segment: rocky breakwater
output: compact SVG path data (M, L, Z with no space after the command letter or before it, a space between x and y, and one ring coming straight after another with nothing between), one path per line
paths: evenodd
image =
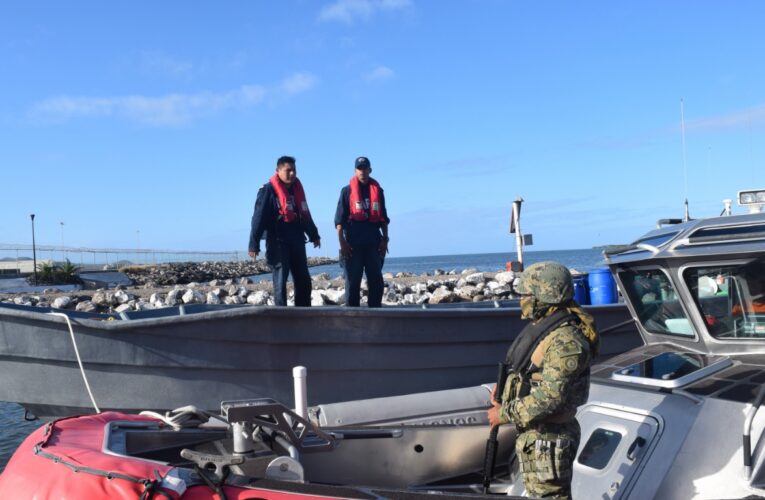
M1 301L30 306L41 306L89 312L122 312L170 307L184 304L273 305L271 281L253 283L246 277L236 279L230 278L224 280L214 279L207 282L191 282L185 285L177 284L170 287L156 287L148 285L127 288L123 286L107 290L102 289L91 293L64 293L54 289L48 289L42 294L13 294L0 297ZM390 306L433 304L503 300L514 298L514 289L518 276L512 272L479 272L474 269L466 269L461 272L436 270L432 273L415 275L409 273L385 274L383 305ZM313 306L340 305L344 303L344 280L340 278L331 279L326 272L313 277L313 288L311 297ZM362 303L366 303L368 290L366 281L362 281ZM295 303L292 288L288 291L290 304Z
M207 282L214 280L238 279L243 276L250 276L272 272L270 268L263 259L255 261L207 262L191 262L171 263L158 265L136 266L131 266L120 268L135 285L150 287ZM337 263L337 259L332 259L324 257L308 257L308 267Z

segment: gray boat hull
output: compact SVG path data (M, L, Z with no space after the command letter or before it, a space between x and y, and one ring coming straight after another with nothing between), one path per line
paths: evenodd
M523 324L518 307L411 309L407 308L351 309L338 307L288 308L247 306L193 312L193 308L162 312L173 316L110 320L105 317L70 313L74 335L94 398L101 410L110 409L132 412L148 409L164 410L190 404L209 410L216 410L222 400L268 397L287 402L293 399L292 367L300 365L308 368L308 404L337 402L456 388L490 382L496 377L496 365ZM94 411L78 365L66 320L32 308L0 306L0 400L20 403L37 416L46 417ZM624 305L589 307L601 330L629 322L602 335L602 357L614 355L643 344Z

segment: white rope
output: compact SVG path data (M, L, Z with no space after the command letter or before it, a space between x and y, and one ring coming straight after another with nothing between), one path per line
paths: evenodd
M203 423L207 422L210 418L211 414L192 405L188 405L165 413L164 415L153 411L142 411L139 415L148 416L158 419L171 426L176 430L183 428L196 427Z
M49 312L49 314L62 317L66 320L77 360L83 380L93 406L97 413L101 412L96 402L92 392L87 378L84 369L74 335L72 325L69 316L63 313L55 312Z

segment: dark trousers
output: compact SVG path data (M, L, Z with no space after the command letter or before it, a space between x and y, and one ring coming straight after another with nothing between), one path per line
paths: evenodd
M381 271L383 262L379 252L379 244L352 246L351 256L343 260L345 284L345 301L347 306L356 307L360 306L360 288L363 275L366 274L368 289L368 307L381 307L384 284Z
M266 257L267 263L272 267L273 275L273 289L275 306L287 306L287 282L290 272L293 278L295 297L295 306L311 307L311 291L312 287L311 278L308 270L305 243L290 243L277 240L268 242Z

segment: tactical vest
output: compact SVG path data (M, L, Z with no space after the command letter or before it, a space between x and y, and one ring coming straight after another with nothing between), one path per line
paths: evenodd
M529 394L531 376L537 368L532 364L531 359L534 352L543 340L553 331L563 324L572 321L578 321L577 316L565 310L559 310L544 318L537 323L530 323L521 331L508 350L506 357L506 362L509 375L507 381L509 388L507 392L512 399L524 397Z

